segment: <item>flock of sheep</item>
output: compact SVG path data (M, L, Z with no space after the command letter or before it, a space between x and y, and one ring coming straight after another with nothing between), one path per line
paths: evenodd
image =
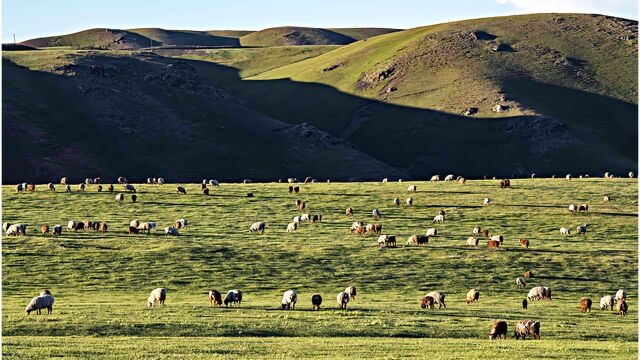
M363 221L354 221L350 228L350 232L356 234L378 234L377 244L382 247L392 247L397 246L395 235L382 234L382 224L377 223L365 225ZM615 294L602 297L600 301L600 310L617 310L621 316L627 315L626 290L620 289ZM209 292L208 298L212 306L239 306L243 296L242 291L238 289L229 290L223 300L220 292L212 288ZM478 246L480 238L487 238L487 247L498 248L504 241L504 237L500 234L489 237L489 230L475 227L466 242L467 246ZM47 309L51 315L54 299L49 290L45 289L31 300L24 311L28 316L33 310L40 314L41 309ZM540 339L540 321L522 320L515 324L514 338L523 339L528 335L535 339ZM108 227L106 223L86 221L79 222L72 220L67 223L68 231L90 230L108 232ZM523 309L527 308L528 301L539 300L551 300L551 287L538 286L531 289L522 303ZM426 294L422 300L420 307L432 309L437 305L446 309L445 293L433 291ZM286 232L295 232L303 221L322 222L322 215L305 213L296 217L287 225ZM345 309L350 301L356 299L356 287L350 286L336 295L337 308ZM407 245L419 245L428 244L430 238L438 235L437 228L428 228L425 235L411 235L407 241ZM156 228L156 222L141 222L137 219L130 222L127 232L133 234L150 231ZM167 295L166 288L156 288L151 291L147 301L147 306L164 305ZM507 338L507 322L497 320L490 329L489 339ZM283 295L281 305L283 309L295 309L299 294L294 290L286 290ZM7 236L26 235L26 225L3 223L3 230ZM178 219L171 225L164 228L165 235L179 236L179 229L186 228L188 223L186 219ZM117 179L127 192L132 192L132 203L137 200L135 187L123 176ZM78 186L78 191L85 191L86 186L96 184L101 192L100 178L88 178ZM249 228L250 232L263 234L267 225L263 220L252 224ZM480 291L474 288L467 293L465 302L468 304L479 301ZM209 195L209 186L218 188L219 182L215 180L203 180L201 188L204 195ZM591 312L592 300L588 298L581 298L578 309L582 312ZM587 204L569 204L569 212L588 212L589 208ZM315 294L310 298L313 310L319 310L322 303L322 295ZM16 186L16 192L35 191L35 184L22 183ZM444 223L446 213L442 209L434 218L432 223ZM147 178L147 184L164 184L164 178ZM577 226L576 231L578 235L584 235L587 231L588 224ZM525 279L519 276L516 280L516 285L522 289L526 286ZM53 225L53 235L62 234L62 224ZM382 215L379 209L373 209L371 213L374 219L380 219ZM530 244L528 239L519 239L519 245L528 249ZM295 205L298 210L305 210L305 203L296 199ZM510 181L506 179L500 181L500 188L510 188ZM67 192L71 191L66 178L62 178L60 184L64 186ZM47 224L41 226L41 231L45 236L51 232ZM416 184L407 187L407 193L417 193ZM175 193L186 194L186 188L177 185ZM298 194L300 190L298 186L289 186L289 192ZM124 202L124 194L120 193L115 196L116 202ZM353 216L353 208L347 207L344 214L348 217ZM562 235L570 235L570 229L563 227L559 229ZM413 197L407 197L405 202L409 207L415 203ZM482 205L487 206L493 203L490 198L485 198ZM454 175L446 175L444 181L454 181ZM533 273L527 270L524 275L526 279L533 277ZM466 180L461 177L456 177L457 183L464 184ZM55 186L49 182L47 189L55 192ZM400 206L400 198L394 198L393 205ZM440 181L439 175L434 175L430 181ZM604 203L611 201L609 196L604 196ZM113 192L114 186L109 184L108 191ZM297 179L291 178L286 182L295 183ZM308 177L304 183L316 181ZM572 176L568 174L565 179L571 180ZM606 173L606 179L614 176ZM247 197L253 197L253 193L248 193ZM635 177L631 171L628 177ZM389 181L385 178L383 184Z

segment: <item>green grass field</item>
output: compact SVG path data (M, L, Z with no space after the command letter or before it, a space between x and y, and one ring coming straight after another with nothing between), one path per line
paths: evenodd
M188 358L340 358L468 358L637 358L637 179L557 179L512 179L512 189L499 189L497 181L468 181L466 185L442 182L364 183L302 183L299 196L287 194L288 184L223 184L204 197L196 184L187 184L188 195L176 195L174 185L137 185L139 203L115 204L113 193L98 193L93 185L84 193L47 192L41 184L35 193L15 193L13 186L3 186L3 222L28 224L28 237L3 237L3 354L10 358L72 357L139 358ZM541 341L488 340L486 334L494 320L507 320L510 335L517 319L541 320ZM398 236L398 248L377 248L375 236L349 235L351 221L373 222L371 209L380 208L384 233ZM60 237L43 237L33 231L42 224L64 224L70 219L107 222L111 228L108 234L64 231ZM213 287L224 293L231 288L243 289L245 297L240 308L211 308L206 293ZM479 249L464 246L474 226L480 226L506 238L501 250L489 250L483 240ZM23 315L28 301L46 286L56 298L52 315ZM598 310L599 299L621 288L628 290L629 316ZM300 212L293 207L295 198L307 202L307 212L323 214L323 223L303 223L296 234L285 233L287 223ZM446 211L447 219L426 247L404 246L409 235L425 233L440 208ZM519 305L532 286L551 286L553 301L532 302L526 311ZM424 310L418 305L427 291L445 291L447 310ZM158 222L159 232L148 235L127 235L125 229L131 219ZM351 284L358 288L358 298L344 310L336 309L335 294ZM168 288L166 307L146 308L146 298L154 287ZM165 237L160 230L179 218L187 218L190 226L177 237ZM279 311L282 292L296 288L299 300L295 311ZM393 197L407 198L406 186L417 184L414 207L392 205ZM559 235L559 227L574 228L583 223L591 224L585 237ZM585 296L595 301L592 313L578 313L578 301ZM535 274L524 289L517 289L515 279L529 269ZM465 305L465 292L474 287L481 291L480 302ZM568 213L569 203L589 203L589 214ZM265 235L250 234L248 228L253 221L267 222ZM311 311L310 297L317 292L325 298L320 312ZM532 241L529 251L516 245L521 237ZM347 205L355 209L353 218L343 216ZM481 206L484 197L493 199L491 206ZM603 195L610 195L613 201L603 204Z

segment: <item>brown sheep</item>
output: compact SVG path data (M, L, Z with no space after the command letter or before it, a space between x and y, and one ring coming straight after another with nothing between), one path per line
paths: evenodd
M48 235L50 230L48 225L47 224L43 224L45 225L42 225L41 230L42 234L44 235Z
M373 227L373 232L377 234L381 234L382 226L381 224L374 224Z
M203 190L207 189L207 184L205 183L201 183L201 190Z
M351 233L360 234L364 235L366 232L366 228L363 226L357 226L359 227L355 227L352 231L353 232Z
M580 312L591 312L592 302L592 300L588 298L583 298L580 300L579 307Z
M492 340L502 337L505 339L507 338L508 327L506 322L504 321L496 321L492 326L489 333L489 339Z
M529 279L533 277L534 275L532 271L527 271L524 273L524 277L527 279Z
M421 304L421 308L424 309L428 307L430 309L434 309L434 298L430 296L425 296L422 301Z
M520 246L525 248L528 249L529 247L529 240L525 239L520 239L519 242Z
M108 225L105 223L101 223L100 227L100 231L104 233L106 233L108 230Z
M134 226L129 226L128 229L128 233L131 234L138 234L139 232L138 228Z
M295 201L295 207L298 208L299 208L302 202L302 201L298 199L296 200Z
M500 188L510 188L510 180L508 179L504 179L502 180L501 180L500 184Z
M618 311L621 316L626 316L628 311L628 305L624 299L619 299L617 302L616 306Z
M348 216L352 216L353 212L353 209L351 207L347 207L345 211L345 215Z
M209 190L210 192L209 188L206 187L202 189L203 194L205 195L209 195Z
M304 210L306 206L305 202L301 202L298 208L298 209L302 211L303 210Z
M489 236L489 230L487 229L483 229L482 231L483 237L488 238Z
M499 241L493 240L489 240L488 239L487 244L489 248L493 248L497 249L499 247L500 243Z
M293 189L294 193L297 194L298 194L300 190L299 186L295 186Z
M216 290L217 289L213 289L209 291L209 295L210 305L220 307L222 304L221 293Z

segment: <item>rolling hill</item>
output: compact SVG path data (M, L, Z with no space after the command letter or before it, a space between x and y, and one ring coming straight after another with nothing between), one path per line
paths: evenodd
M4 51L3 113L5 180L48 179L53 176L85 173L90 163L92 172L120 172L145 177L171 167L186 180L223 172L225 179L288 177L307 175L340 179L375 179L387 176L420 177L449 172L471 177L540 174L626 172L637 168L637 22L599 15L541 14L470 20L392 32L357 41L358 34L341 29L308 32L306 28L277 28L249 34L227 34L229 39L250 40L258 48L159 50L154 53L123 50L100 52L70 50ZM130 41L167 43L194 42L202 36L190 33L133 29L125 34ZM291 46L279 46L286 31L302 31ZM41 146L27 149L21 139L25 136ZM69 130L78 127L87 133L81 136ZM323 41L349 44L317 46ZM63 149L73 154L52 155ZM301 46L310 38L315 46ZM294 129L292 135L277 129Z
M329 29L298 27L276 27L250 33L240 38L240 43L244 46L281 46L304 45L344 45L349 44L358 40L396 31L395 29L369 28L361 28Z

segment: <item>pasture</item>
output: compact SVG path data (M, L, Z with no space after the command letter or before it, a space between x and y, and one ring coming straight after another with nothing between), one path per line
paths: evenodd
M13 186L2 186L3 222L28 224L27 236L2 237L2 287L3 355L16 357L199 358L283 358L343 357L346 352L357 358L403 357L460 358L536 358L637 358L637 248L637 179L512 179L510 189L499 189L499 180L468 180L465 186L455 182L325 183L300 184L300 195L288 194L286 183L222 184L204 197L198 184L186 184L187 195L175 194L175 184L155 185L135 184L139 202L132 204L128 193L123 204L114 202L115 193L96 190L95 184L83 192L64 193L59 184L55 193L38 184L34 193L16 193ZM348 231L352 221L383 224L382 233L397 236L398 248L378 248L375 235L353 235ZM240 308L212 308L206 294L212 287L223 293L237 287L245 293ZM628 291L629 314L625 317L598 309L600 297L614 294L621 287ZM26 304L44 288L50 289L55 299L52 315L23 315ZM483 239L477 249L465 246L475 225L506 238L498 250L488 249ZM515 341L512 337L515 322L521 319L541 320L541 340ZM294 208L296 198L306 202L309 214L323 214L322 223L302 223L295 234L285 232L293 217L304 212ZM66 222L73 219L107 222L109 233L67 231ZM520 304L534 285L553 288L553 301L531 301L526 311ZM421 310L422 297L430 291L445 291L447 309ZM157 232L129 236L125 230L132 219L158 222ZM335 295L351 284L358 288L358 297L344 310L337 309ZM509 325L509 340L488 341L488 331L495 320L506 320ZM168 289L166 307L146 308L148 293L157 286ZM430 226L439 230L426 246L405 246L408 236L425 233ZM279 310L283 291L296 288L299 297L295 311ZM162 229L180 218L188 218L189 226L177 237L166 237ZM44 236L34 231L44 224L65 226L62 236ZM592 313L579 313L578 304L581 297L594 299ZM480 302L465 305L465 295L470 288L480 289ZM534 274L523 290L516 287L515 279L530 269ZM266 221L265 235L252 234L247 230L254 221ZM569 213L568 204L589 203L589 213ZM318 292L323 298L322 311L312 311L310 297ZM431 224L440 209L446 212L445 224ZM587 236L574 235L576 226L589 223ZM381 210L382 219L374 220L370 214L373 207ZM529 250L517 245L520 238L530 239ZM560 236L559 227L571 228L572 236ZM343 215L347 205L355 209L352 218ZM417 193L407 194L407 185L417 185ZM403 202L408 195L415 199L412 207ZM488 207L481 204L486 196L493 201ZM398 207L391 202L396 196L402 200ZM603 203L604 195L611 196L611 202Z

